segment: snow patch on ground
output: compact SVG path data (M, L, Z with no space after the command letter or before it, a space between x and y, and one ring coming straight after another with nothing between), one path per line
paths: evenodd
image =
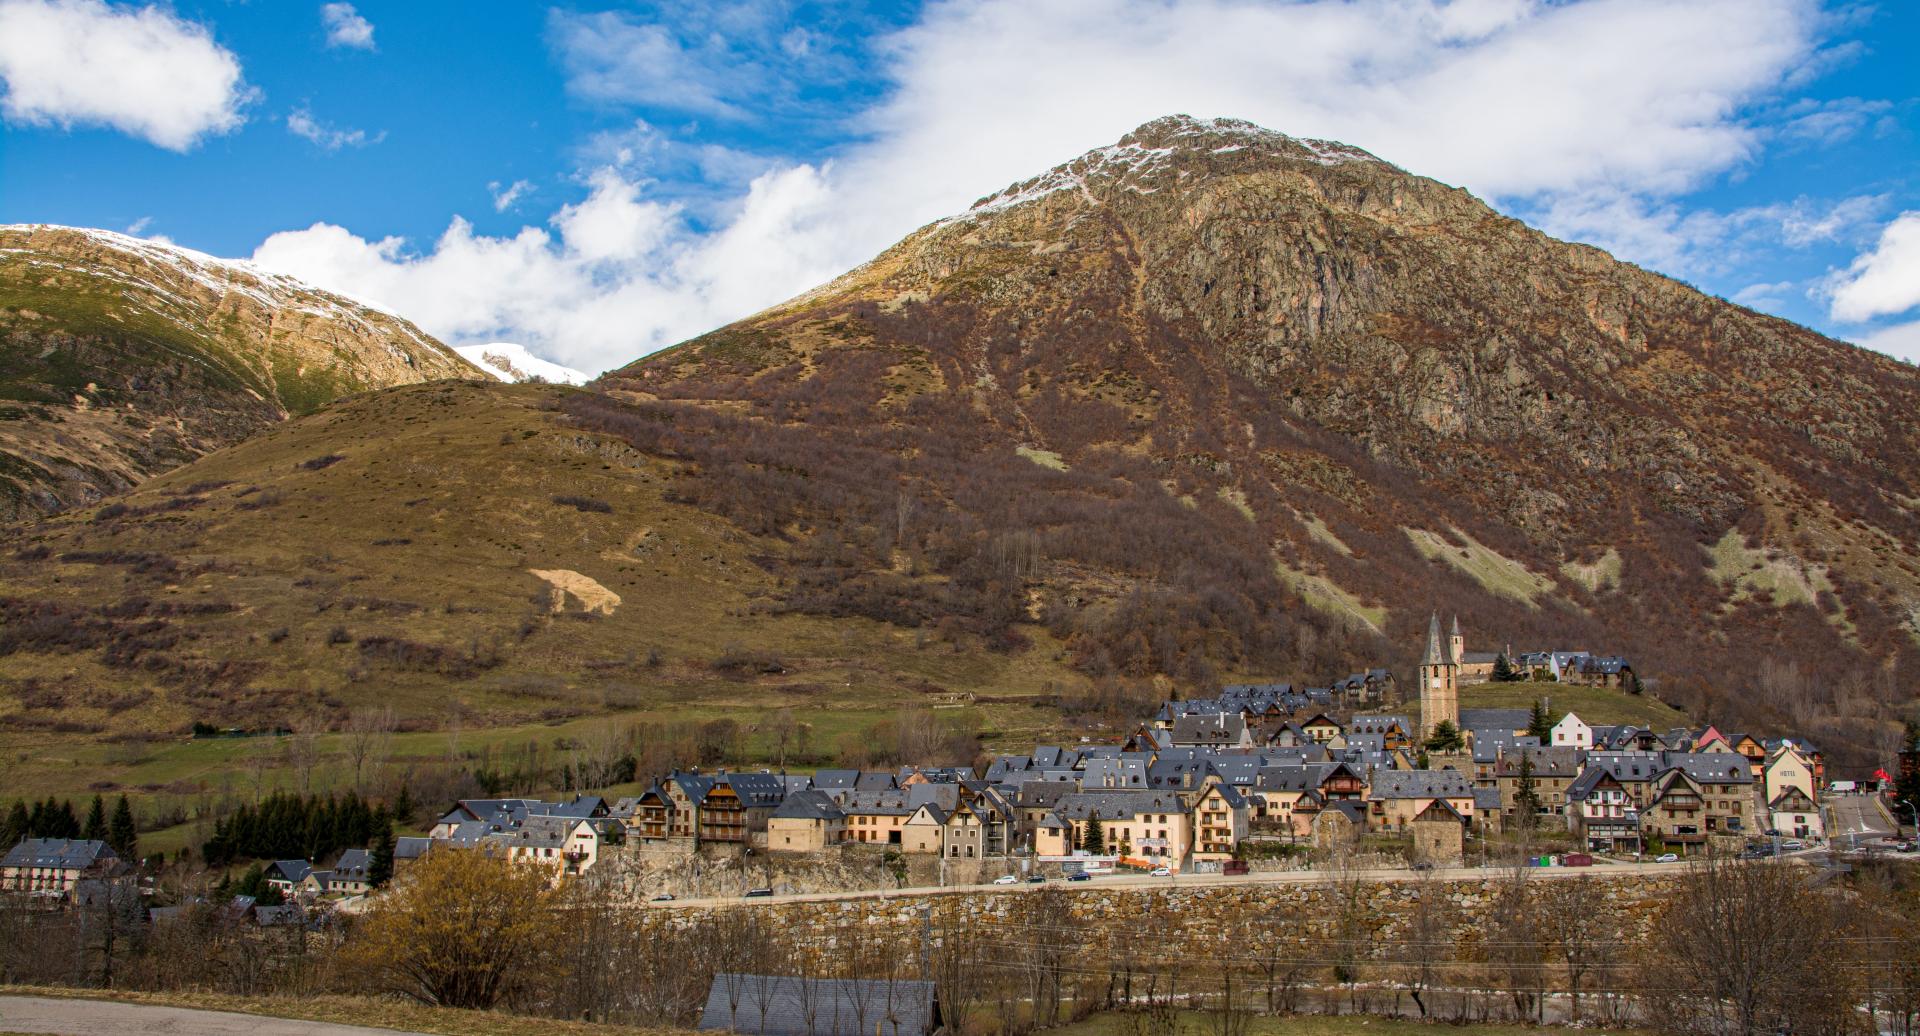
M520 343L490 343L453 346L454 351L467 360L501 381L515 383L538 379L547 383L577 385L585 384L592 377L583 372L548 361L536 356Z

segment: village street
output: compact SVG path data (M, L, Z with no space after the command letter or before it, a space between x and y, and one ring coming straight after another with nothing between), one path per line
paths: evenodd
M1826 802L1830 818L1828 829L1830 841L1837 848L1846 847L1857 840L1861 844L1878 842L1882 837L1897 834L1897 826L1876 796L1860 795L1834 795Z
M143 1034L165 1034L169 1036L383 1036L400 1030L268 1017L257 1015L85 999L24 996L0 996L0 1032L12 1033L59 1034L63 1036L139 1036Z

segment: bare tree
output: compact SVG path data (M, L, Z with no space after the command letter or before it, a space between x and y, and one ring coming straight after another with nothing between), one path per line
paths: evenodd
M311 714L304 714L294 720L285 747L287 762L290 768L294 770L301 794L307 795L313 792L313 775L319 759L319 739L324 727L319 718Z
M345 741L353 773L353 789L358 792L365 792L364 780L369 764L376 773L383 765L391 746L392 735L396 725L395 713L391 706L367 706L352 711L348 718Z
M1582 1017L1582 997L1588 975L1597 970L1605 974L1616 962L1620 933L1612 912L1596 901L1591 883L1586 881L1561 880L1545 884L1538 891L1541 906L1540 917L1548 945L1558 959L1569 1000L1569 1023L1579 1024Z

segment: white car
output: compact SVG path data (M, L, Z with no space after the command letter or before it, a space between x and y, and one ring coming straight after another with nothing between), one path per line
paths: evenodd
M1018 883L1018 879L1015 875L1009 874L994 879L992 884L999 885L1012 885Z
M1666 853L1657 857L1655 862L1660 863L1673 863L1678 862L1679 858L1675 853Z
M1171 877L1172 873L1169 867L1163 866L1154 868L1150 873L1150 876L1157 877Z

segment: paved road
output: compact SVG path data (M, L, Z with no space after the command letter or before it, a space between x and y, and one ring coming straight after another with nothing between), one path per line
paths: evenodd
M737 897L708 897L647 904L656 909L699 908L727 905L755 905L968 894L993 891L1020 892L1055 886L1080 891L1111 887L1145 887L1186 888L1234 885L1324 883L1334 879L1335 873L1321 870L1227 876L1194 874L1156 878L1139 874L1103 876L1086 882L1067 882L1054 878L1043 884L1019 884L1003 886L987 884L922 887L799 894L748 899ZM1416 873L1406 869L1383 869L1352 872L1346 876L1375 881L1402 881L1491 878L1504 874L1504 868L1478 868L1458 867ZM1530 869L1530 876L1541 878L1577 877L1598 872L1610 876L1677 873L1685 864L1634 863L1601 863L1585 868L1550 867Z
M276 1018L236 1013L92 1000L22 996L0 996L0 1032L59 1034L63 1036L115 1036L153 1034L168 1036L391 1036L398 1030Z
M1897 825L1877 796L1859 795L1834 795L1827 800L1827 835L1830 842L1837 846L1845 844L1857 837L1862 842L1876 842L1884 836L1897 834Z

